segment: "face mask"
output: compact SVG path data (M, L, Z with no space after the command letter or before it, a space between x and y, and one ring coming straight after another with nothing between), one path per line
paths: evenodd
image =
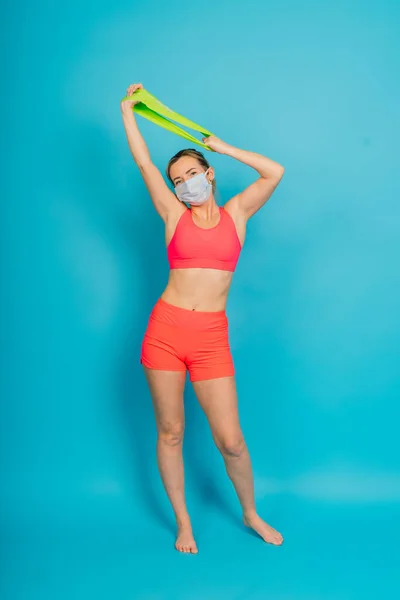
M208 169L205 173L201 173L176 186L175 189L175 193L180 201L196 206L202 205L209 199L212 189L212 184L208 182L206 175Z

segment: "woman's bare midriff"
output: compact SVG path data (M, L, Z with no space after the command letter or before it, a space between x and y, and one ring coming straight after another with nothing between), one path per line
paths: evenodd
M184 309L211 312L225 310L227 298L233 275L232 272L213 269L195 268L187 269L171 269L168 284L161 297L166 302Z

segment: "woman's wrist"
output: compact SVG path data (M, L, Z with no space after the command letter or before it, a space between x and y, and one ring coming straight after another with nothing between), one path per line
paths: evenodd
M134 113L132 108L121 107L121 113L123 118L126 119L131 119L135 120L135 118Z
M240 150L234 146L230 145L231 144L224 143L224 147L222 152L221 153L232 157L235 158Z
M231 145L225 142L223 142L217 150L219 154L227 155L231 156L235 149L234 146Z

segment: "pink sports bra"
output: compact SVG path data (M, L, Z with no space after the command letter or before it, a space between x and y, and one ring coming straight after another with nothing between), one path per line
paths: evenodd
M223 207L219 207L220 211L220 220L216 226L206 229L200 227L193 222L190 208L186 210L180 217L173 236L167 248L168 261L171 269L196 268L207 268L234 272L242 247L232 218Z

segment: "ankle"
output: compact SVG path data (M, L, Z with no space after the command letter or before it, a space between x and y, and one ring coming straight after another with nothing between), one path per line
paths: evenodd
M245 520L250 521L251 521L258 517L257 513L255 508L252 509L244 511L243 516Z
M191 523L189 515L187 513L185 514L176 516L176 522L178 527L181 528L187 528L191 527Z

